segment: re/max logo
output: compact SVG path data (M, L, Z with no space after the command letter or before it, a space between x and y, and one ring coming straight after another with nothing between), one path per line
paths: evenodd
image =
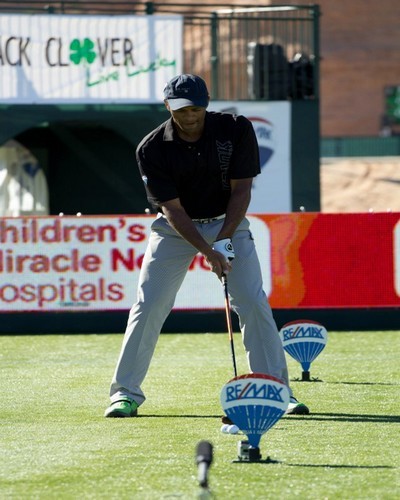
M289 328L283 331L283 341L290 340L296 338L303 338L307 337L312 338L319 338L323 339L324 338L321 332L323 328L312 326L304 328L299 326L294 329L293 328Z
M283 387L279 388L269 384L258 385L255 383L248 382L243 388L242 384L231 385L226 388L226 402L242 399L263 399L272 400L276 401L283 402L281 394Z

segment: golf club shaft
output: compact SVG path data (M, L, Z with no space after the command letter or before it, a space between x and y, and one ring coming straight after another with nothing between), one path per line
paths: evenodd
M229 337L231 349L232 359L234 372L234 376L237 377L237 371L235 353L233 335L233 331L231 317L231 313L229 300L227 279L226 275L222 275L222 281L224 290L225 302L225 307L227 323Z

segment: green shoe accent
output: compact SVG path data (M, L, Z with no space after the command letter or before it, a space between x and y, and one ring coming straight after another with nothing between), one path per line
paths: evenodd
M134 401L127 398L126 399L122 399L114 402L107 408L104 415L105 417L116 418L133 417L137 416L137 412L138 404Z
M307 415L310 413L309 409L305 404L298 401L295 397L291 396L290 398L290 402L288 408L285 413L288 415Z

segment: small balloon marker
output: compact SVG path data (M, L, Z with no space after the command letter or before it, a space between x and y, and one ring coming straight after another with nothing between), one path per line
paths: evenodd
M145 210L145 214L150 214L151 212L149 208L146 208Z
M304 206L300 206L299 208L301 212L305 212L305 207Z
M77 217L81 217L82 213L81 212L77 212L76 215Z
M368 212L371 213L375 212L374 211L374 209L373 208L369 208Z
M325 347L327 342L327 329L321 324L312 320L301 319L296 321L288 322L280 329L279 334L283 344L284 349L290 356L301 364L303 372L301 381L319 381L319 379L310 379L310 368L311 364L322 351Z
M63 217L64 215L63 211L62 213L61 211L58 215L60 216L58 217Z

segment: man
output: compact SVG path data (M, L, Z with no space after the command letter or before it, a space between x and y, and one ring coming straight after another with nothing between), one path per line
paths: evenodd
M218 278L227 275L232 308L238 314L250 371L269 374L280 379L289 385L287 366L283 348L272 313L262 286L261 270L249 224L245 216L250 200L253 177L260 173L258 145L251 122L244 117L205 111L210 101L206 83L197 75L183 74L172 79L164 89L165 105L172 117L147 135L138 146L136 156L149 201L158 212L158 216L153 223L139 278L137 300L130 312L123 343L110 390L111 404L105 412L105 417L128 417L137 415L137 408L146 400L141 385L147 373L162 326L173 306L176 295L195 255L200 251ZM307 414L310 410L292 396L288 413Z

